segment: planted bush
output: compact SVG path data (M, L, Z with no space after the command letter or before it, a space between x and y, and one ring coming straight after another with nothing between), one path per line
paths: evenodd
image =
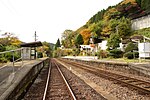
M128 52L124 54L124 58L125 57L129 59L139 58L137 57L139 57L139 53L137 52Z
M42 52L38 52L38 58L42 58L43 56Z
M123 56L123 52L121 50L117 49L114 49L109 51L109 56L113 57L114 58L121 58Z
M6 59L12 62L13 60L13 53L11 51L10 53L6 53L5 56ZM20 58L20 56L16 51L14 54L14 60L16 60Z
M125 47L125 52L133 52L133 50L139 51L138 50L138 46L135 44L131 42L130 41L127 45L126 49Z
M8 52L10 53L6 53L4 56L7 60L12 62L13 60L13 52ZM11 46L6 46L5 49L6 47L6 51L14 50L18 49L18 47L10 45ZM16 60L20 58L20 53L18 52L14 52L14 60Z
M7 61L7 59L3 57L1 58L0 59L0 63L6 63Z
M107 58L108 54L108 52L104 50L99 50L97 53L98 58Z

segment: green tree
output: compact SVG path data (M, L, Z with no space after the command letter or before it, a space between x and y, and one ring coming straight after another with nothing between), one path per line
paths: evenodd
M42 43L45 48L47 47L47 49L45 49L46 53L48 57L52 57L52 51L53 53L52 48L50 44L51 43L49 43L45 41L45 42Z
M118 31L116 30L119 23L119 20L115 19L111 19L109 22L109 26L111 29L111 33L114 33Z
M119 43L121 42L119 35L115 33L114 33L110 35L110 38L108 38L108 42L107 45L109 49L114 49L118 47L119 47Z
M59 47L61 47L60 42L60 40L58 39L55 45L55 50Z
M76 34L77 33L71 30L65 30L62 34L61 41L62 45L66 48L70 48L74 46L74 42Z
M78 46L84 43L83 38L81 34L78 34L75 39L75 45Z
M99 21L103 19L103 16L105 12L104 8L103 10L100 11L92 17L90 19L88 22L89 24L93 23L97 23Z
M74 48L72 51L72 55L75 56L79 55L80 51L80 49L78 48Z
M145 28L143 29L142 29L135 31L135 35L137 32L139 35L143 35L150 38L150 28Z
M1 44L0 45L0 52L1 52L5 51L5 47Z
M137 45L132 43L133 42L129 42L127 45L126 49L125 47L125 52L133 52L133 50L137 50L136 51L138 50L138 46Z
M128 19L124 17L122 18L121 18L117 27L116 26L117 29L116 30L120 37L120 38L124 38L123 39L131 35L131 21Z
M4 57L8 60L11 61L13 61L13 53L11 52L7 52L9 53L6 53ZM5 46L6 50L6 51L15 50L19 47L17 47L12 45L8 45L10 46ZM20 59L20 53L18 52L14 52L14 58L16 61L19 57Z
M136 0L136 1L139 6L141 6L141 1L143 0Z
M150 8L150 0L141 0L141 5L142 9L143 9L149 12Z
M22 42L17 38L19 37L17 37L12 33L7 32L3 34L2 33L3 38L0 38L0 44L2 44L4 46L11 45L18 46L19 47Z
M103 24L103 22L101 21L97 22L96 24L94 23L89 26L90 31L93 33L94 33L94 37L100 37L101 35Z

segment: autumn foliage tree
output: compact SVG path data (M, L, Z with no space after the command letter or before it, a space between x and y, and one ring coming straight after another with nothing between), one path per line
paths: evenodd
M76 34L74 31L70 30L65 30L62 34L61 41L62 45L66 48L69 48L74 47L75 43L74 45L74 41Z
M89 29L85 29L81 31L80 34L82 35L83 39L85 45L89 44L89 42L91 35L91 31Z
M8 45L18 46L23 42L21 41L12 33L7 32L3 34L2 33L3 38L0 38L0 44L5 46Z

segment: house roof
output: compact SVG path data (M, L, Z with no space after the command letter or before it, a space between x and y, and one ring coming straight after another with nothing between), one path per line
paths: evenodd
M131 39L125 39L121 41L123 44L127 44L127 43L131 42Z
M134 36L131 37L132 41L133 39L136 40L142 40L143 38L143 36L141 35L136 35Z
M24 47L37 47L42 46L42 43L39 41L35 42L25 43L23 43L19 46Z
M143 36L141 35L136 35L134 36L129 37L131 38L123 39L121 42L124 44L128 44L126 43L138 41L143 39Z

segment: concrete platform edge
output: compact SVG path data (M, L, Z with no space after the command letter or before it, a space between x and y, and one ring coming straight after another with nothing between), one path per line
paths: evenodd
M18 98L19 94L22 94L19 92L23 92L22 87L23 89L25 85L30 81L32 81L33 77L44 67L45 63L45 61L49 58L44 58L36 60L33 64L27 65L26 65L22 68L21 68L19 72L15 73L15 76L11 85L0 97L0 100L16 100Z

